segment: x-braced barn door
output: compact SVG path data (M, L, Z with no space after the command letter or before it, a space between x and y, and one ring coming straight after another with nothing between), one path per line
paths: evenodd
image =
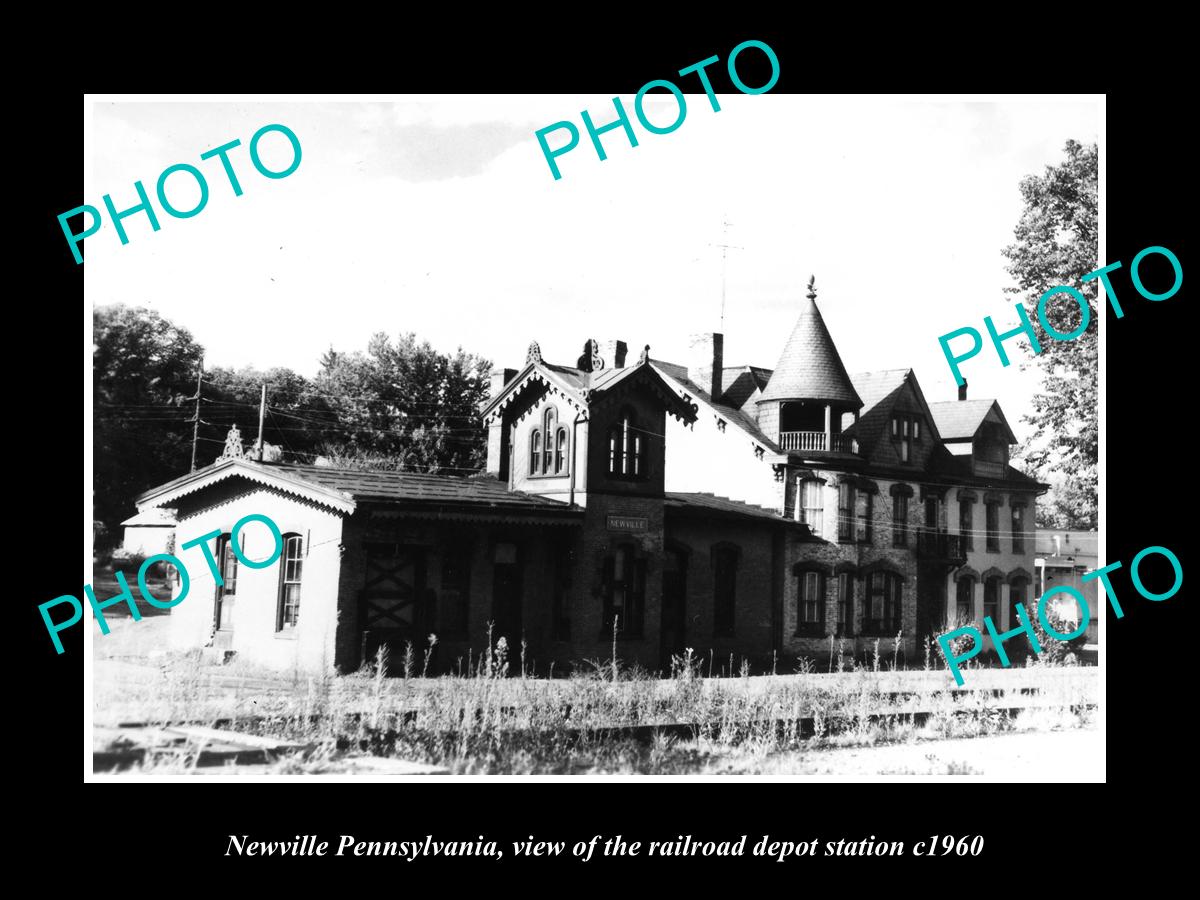
M402 671L406 642L412 642L415 659L422 653L425 582L425 549L393 543L369 543L364 546L366 561L365 583L360 596L360 626L362 630L362 659L369 664L373 663L378 649L382 644L388 649L388 672L395 673Z

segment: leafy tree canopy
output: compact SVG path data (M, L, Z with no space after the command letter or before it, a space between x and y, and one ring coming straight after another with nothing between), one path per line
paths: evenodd
M1031 363L1042 371L1041 390L1033 397L1034 411L1025 418L1038 429L1038 436L1020 449L1025 463L1035 476L1054 483L1050 496L1038 506L1038 525L1068 528L1094 528L1097 520L1098 400L1098 321L1104 310L1098 308L1098 281L1082 282L1082 276L1098 268L1097 169L1098 147L1068 140L1063 161L1040 174L1027 176L1019 184L1025 207L1014 232L1017 241L1003 249L1016 286L1008 290L1035 315L1037 301L1048 289L1070 285L1084 295L1089 306L1090 324L1083 334L1071 341L1040 340L1042 351ZM1046 319L1058 333L1070 333L1080 325L1081 310L1065 293L1048 302Z

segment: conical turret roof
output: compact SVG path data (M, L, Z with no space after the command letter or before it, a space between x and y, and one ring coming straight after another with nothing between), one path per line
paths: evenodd
M814 281L810 280L807 296L802 302L799 317L759 402L806 400L834 401L849 404L856 408L861 407L862 402L854 387L816 304Z

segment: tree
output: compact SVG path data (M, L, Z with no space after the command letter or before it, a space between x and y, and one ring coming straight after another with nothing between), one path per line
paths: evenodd
M1094 528L1097 522L1098 401L1098 321L1103 311L1098 305L1098 281L1082 282L1082 276L1098 268L1097 175L1098 147L1069 140L1065 147L1066 159L1057 166L1047 166L1044 174L1027 176L1019 184L1025 207L1014 232L1017 241L1001 251L1011 261L1007 269L1017 285L1006 290L1032 311L1045 291L1066 285L1081 291L1089 307L1090 325L1078 338L1064 342L1047 337L1040 342L1042 352L1029 363L1041 369L1041 389L1033 397L1034 411L1024 419L1038 428L1038 436L1022 447L1021 457L1037 477L1054 481L1048 503L1038 505L1038 524L1077 529ZM1047 321L1058 333L1070 333L1078 327L1081 314L1077 305L1062 295L1047 304Z
M176 326L151 309L116 305L96 308L93 314L93 472L94 518L105 525L103 534L120 537L119 523L134 513L133 499L144 490L187 472L190 463L193 403L197 372L204 351L187 330Z
M346 464L377 466L385 459L387 467L430 472L464 473L480 469L486 461L486 434L479 417L479 403L487 397L490 362L458 349L452 356L437 352L427 341L419 343L413 333L401 335L395 343L383 332L371 337L366 352L336 353L332 349L322 357L322 369L315 381L317 391L335 400L342 436L325 444L323 454Z
M220 450L216 442L223 439L231 425L237 424L248 453L256 444L262 386L267 385L264 442L285 449L284 458L294 461L307 461L326 441L338 439L341 427L336 402L325 396L311 380L287 368L275 367L264 371L248 367L242 369L216 368L206 372L202 404L202 419L213 424L201 429L206 451L198 457L201 464L210 463Z

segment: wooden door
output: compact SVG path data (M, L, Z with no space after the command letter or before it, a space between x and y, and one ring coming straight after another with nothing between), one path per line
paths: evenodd
M425 548L392 543L369 543L364 546L366 561L365 583L360 595L360 627L362 631L362 662L372 665L381 645L388 649L388 674L402 674L407 642L412 644L414 659L420 661L424 646Z

